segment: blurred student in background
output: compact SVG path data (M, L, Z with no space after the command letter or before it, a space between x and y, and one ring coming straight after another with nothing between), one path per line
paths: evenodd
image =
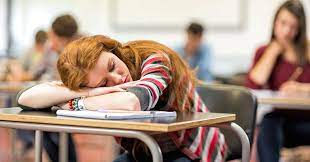
M45 52L45 44L47 40L47 34L44 30L39 30L35 35L35 39L33 47L30 48L22 58L23 59L19 60L15 58L11 58L7 59L7 63L5 65L5 77L1 80L5 81L12 82L20 82L33 80L37 80L42 70L43 65L42 64L43 56Z
M183 59L187 61L191 68L196 69L194 68L198 68L197 71L197 78L203 81L209 82L213 80L213 79L212 75L210 71L211 63L211 55L212 55L209 47L207 44L203 43L204 27L200 24L195 22L191 22L193 23L190 23L186 30L187 37L186 40L185 44L180 46L175 49L178 54L180 54Z
M310 95L310 49L307 42L306 25L306 19L303 6L299 0L290 0L283 3L277 11L275 15L270 42L266 45L258 48L255 55L253 64L248 74L246 85L251 88L256 89L265 89L278 90L287 95ZM258 154L261 162L278 162L281 147L292 147L300 145L310 145L310 119L308 114L303 112L290 110L285 111L275 110L264 116L260 126L260 131L258 137Z
M61 53L65 46L75 39L79 38L78 31L78 26L77 22L73 16L69 14L65 14L57 17L53 22L51 28L48 33L49 42L48 47L49 45L47 54L45 58L45 76L42 77L43 80L56 80L60 79L57 70L56 64L58 59L58 55Z
M34 44L26 53L22 58L22 62L23 68L29 75L31 78L31 80L39 80L44 71L44 66L45 66L43 61L46 53L46 43L48 38L47 33L43 30L39 30L35 35L35 40Z
M57 17L53 22L50 30L48 34L49 44L48 50L45 54L43 60L45 66L44 69L44 75L40 78L49 78L44 80L55 80L59 79L57 69L57 65L58 54L60 54L66 45L72 41L78 38L78 25L76 21L73 16L66 14ZM59 134L50 132L44 132L43 137L44 142L43 143L45 149L49 157L52 162L58 162L59 144ZM34 138L34 131L18 131L18 135L22 140L24 142L24 146L26 150L33 146ZM72 136L69 134L68 142L69 144L69 153L68 157L70 162L77 162L76 156L75 147ZM53 52L52 51L56 51L57 53Z
M75 19L72 15L67 14L57 17L55 20L52 24L52 26L49 32L50 45L52 49L56 51L59 55L68 43L69 44L71 41L75 40L81 36L78 33L78 25Z
M6 61L4 73L4 78L3 76L2 81L11 82L21 82L31 80L31 75L30 75L25 71L24 71L22 66L19 60L15 58L8 58Z

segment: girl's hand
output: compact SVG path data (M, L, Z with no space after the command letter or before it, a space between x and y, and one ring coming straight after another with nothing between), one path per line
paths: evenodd
M88 94L84 96L88 97L102 95L117 92L126 92L126 88L134 86L136 82L129 82L115 86L109 87L105 87L89 88L85 88L81 89L82 93ZM70 110L68 101L64 103L63 103L56 105L62 109L66 110Z
M138 81L132 81L130 82L129 82L118 85L114 86L116 87L124 89L128 89L127 88L136 86L136 85Z
M86 97L95 96L107 94L115 92L125 92L125 90L119 87L115 86L111 87L105 87L89 88L84 88L81 90L85 91L86 95Z
M284 38L283 39L279 39L276 41L280 43L279 44L283 47L283 50L287 51L294 50L294 46L292 41Z
M277 40L273 40L269 45L269 47L268 48L274 52L271 52L277 55L280 55L284 49L283 45L278 41Z
M70 110L69 105L69 103L67 102L59 104L57 106L64 110Z

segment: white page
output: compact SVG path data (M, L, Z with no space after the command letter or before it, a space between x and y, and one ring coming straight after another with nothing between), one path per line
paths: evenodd
M61 110L57 110L56 113L57 115L62 116L78 117L82 118L101 119L134 119L143 118L162 117L176 117L176 112L160 111L147 111L151 113L146 113L146 111L142 112L144 113L130 112L124 112L118 113L112 112L114 113L109 112L89 111L90 110L80 111Z

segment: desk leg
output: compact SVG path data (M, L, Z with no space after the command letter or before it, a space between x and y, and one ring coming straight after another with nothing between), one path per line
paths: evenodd
M68 160L68 134L64 132L60 132L59 135L60 137L59 144L60 142L59 146L60 144L59 153L59 161L62 162L67 162Z
M247 135L241 127L235 123L231 122L231 123L216 125L216 127L227 129L233 130L238 136L240 138L242 146L242 162L249 162L250 160L250 143Z
M36 130L35 133L35 162L41 162L42 160L42 131L38 130Z
M153 160L153 162L162 162L163 160L162 153L160 148L158 144L153 137L145 133L140 131L128 130L110 129L100 128L92 128L73 126L67 126L53 125L45 124L27 123L17 122L1 121L0 119L0 126L3 127L7 127L21 129L25 129L36 130L35 149L36 161L34 162L41 162L42 156L42 132L38 130L41 130L53 132L67 132L74 133L97 134L114 136L131 138L135 138L140 140L144 142L149 148L151 152Z
M10 133L11 137L11 154L12 152L11 157L12 162L17 162L17 161L16 157L18 156L17 152L18 152L16 149L16 139L17 141L16 129L11 129L9 130L11 134Z
M158 144L153 137L149 135L146 133L140 131L128 130L109 129L101 128L90 128L71 126L59 126L57 129L60 131L64 131L74 133L96 134L97 134L114 136L132 138L135 138L140 140L146 144L150 150L152 157L153 162L163 162L163 159L161 150ZM48 127L52 128L52 126L45 126L44 124L44 127ZM43 127L42 125L41 128Z

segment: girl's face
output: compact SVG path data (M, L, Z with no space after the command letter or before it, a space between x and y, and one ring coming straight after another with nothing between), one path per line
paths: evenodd
M93 88L98 87L108 87L117 85L132 81L132 78L128 68L124 62L117 57L117 56L110 52L102 52L96 64L92 70L90 70L87 76L87 80L88 82L86 86L89 87Z
M298 19L291 13L286 9L282 9L279 13L276 19L275 24L274 32L275 34L275 38L281 41L293 41L298 32Z

